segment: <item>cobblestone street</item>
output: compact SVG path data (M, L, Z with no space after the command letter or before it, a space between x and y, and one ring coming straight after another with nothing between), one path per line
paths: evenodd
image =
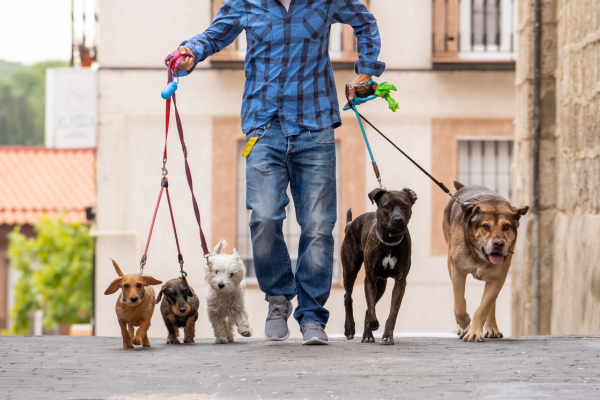
M300 399L331 398L368 399L405 398L477 398L496 399L519 398L535 399L600 398L600 337L531 337L490 340L484 343L464 343L458 339L413 337L396 339L396 345L387 347L376 344L361 344L359 340L334 339L330 346L302 346L298 339L281 342L267 342L259 339L241 340L232 345L215 345L209 340L201 340L192 345L167 346L162 339L153 338L153 348L121 349L121 338L47 336L43 337L0 336L0 399L67 399L206 398L296 398Z

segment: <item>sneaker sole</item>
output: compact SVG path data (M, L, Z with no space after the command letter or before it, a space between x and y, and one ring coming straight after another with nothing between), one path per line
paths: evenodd
M289 338L290 334L290 332L289 327L287 333L283 338L271 338L266 335L266 332L263 333L263 337L267 340L272 341L283 341ZM291 315L293 311L292 308L293 308L291 304L289 304L287 317L286 319L286 323L287 321Z
M322 340L316 337L313 337L313 338L306 340L301 343L304 345L328 345L329 343L328 341Z

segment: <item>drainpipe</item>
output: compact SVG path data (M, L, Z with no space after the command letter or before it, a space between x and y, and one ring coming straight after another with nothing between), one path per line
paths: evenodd
M540 274L539 251L539 193L540 189L539 178L540 138L540 101L541 79L541 0L535 0L534 44L534 98L533 121L533 205L532 209L533 215L533 228L532 236L533 240L532 251L532 284L534 293L533 296L532 314L533 322L532 320L533 335L539 335L539 313L540 297L539 278Z

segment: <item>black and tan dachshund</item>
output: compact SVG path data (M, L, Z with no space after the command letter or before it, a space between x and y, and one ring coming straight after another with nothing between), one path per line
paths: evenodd
M156 300L156 304L160 303L164 293L165 298L162 302L160 308L163 319L169 333L166 342L168 344L180 344L179 337L179 329L184 327L184 343L194 343L195 331L195 324L198 318L198 311L200 302L198 297L190 286L185 278L181 277L170 280L163 285Z

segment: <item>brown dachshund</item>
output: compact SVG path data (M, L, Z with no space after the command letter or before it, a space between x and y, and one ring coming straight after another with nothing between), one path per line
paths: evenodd
M167 344L180 344L179 337L179 329L184 327L184 343L194 343L195 331L195 324L198 318L198 311L200 302L198 297L187 281L184 277L179 277L168 281L161 289L156 300L156 304L160 303L164 293L165 297L160 308L163 319L168 331Z
M109 286L105 292L105 296L115 293L118 289L122 289L121 295L117 301L116 306L116 311L122 334L124 348L134 348L133 344L147 347L151 347L147 332L151 324L151 320L155 305L154 301L155 295L154 289L149 285L155 285L163 283L150 276L144 276L136 274L132 274L124 275L116 262L111 259L119 278L115 279ZM136 334L134 336L134 327L139 327Z

